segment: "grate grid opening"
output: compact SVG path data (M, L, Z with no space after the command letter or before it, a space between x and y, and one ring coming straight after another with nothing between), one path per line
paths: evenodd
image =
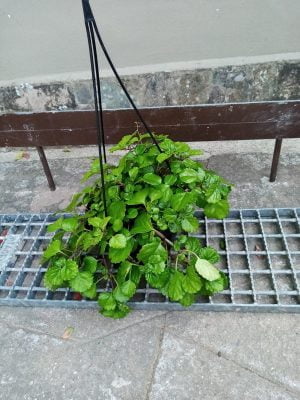
M218 267L229 276L229 288L211 297L198 296L196 303L189 308L193 310L230 311L265 311L298 312L300 308L300 208L289 209L256 209L232 210L227 218L223 220L208 219L199 210L196 215L201 224L199 234L194 234L204 245L216 247L220 254L220 261ZM61 215L43 214L22 214L14 215L0 214L0 305L54 306L59 307L96 307L98 302L78 298L77 294L68 289L61 288L54 292L48 291L43 285L43 278L46 268L40 264L40 257L54 233L47 233L47 226ZM142 282L130 303L133 308L142 309L185 309L178 304L171 302L155 289L149 287L146 282ZM102 292L106 287L100 287L97 291Z

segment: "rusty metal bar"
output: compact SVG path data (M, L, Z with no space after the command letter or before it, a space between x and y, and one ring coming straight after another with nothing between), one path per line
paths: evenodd
M36 146L44 171L48 182L49 187L51 191L55 191L56 188L50 168L45 154L43 147L40 146Z
M277 174L279 161L281 150L282 143L282 139L280 138L279 140L277 137L275 144L272 162L270 177L270 182L275 182Z

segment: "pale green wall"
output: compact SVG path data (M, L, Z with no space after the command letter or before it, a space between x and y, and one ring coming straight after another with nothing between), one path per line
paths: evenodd
M108 0L91 0L99 27L117 65L123 67L184 61L212 59L230 57L256 56L281 53L300 52L300 0ZM80 0L0 0L0 81L21 79L25 77L41 76L89 70L87 47Z

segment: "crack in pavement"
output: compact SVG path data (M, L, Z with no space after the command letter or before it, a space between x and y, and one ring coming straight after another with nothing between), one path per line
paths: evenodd
M292 388L286 386L283 382L272 379L264 375L258 371L256 371L248 366L241 363L221 353L215 349L204 344L196 341L190 338L185 338L173 332L168 331L169 334L174 336L183 341L193 344L200 345L203 349L219 358L222 358L240 368L255 375L260 378L270 383L283 389L290 394L295 395L299 395L299 391Z
M145 400L149 400L150 398L151 391L152 389L156 371L158 364L161 358L162 352L162 345L164 338L166 326L167 316L170 313L165 313L164 316L164 322L160 332L160 334L158 346L155 359L151 368L151 374L149 383L147 386Z
M65 339L62 338L62 335L57 335L47 332L43 331L33 328L20 325L12 324L7 321L1 321L1 324L13 330L21 329L29 333L33 333L42 336L46 336L57 339L65 343L68 343L74 345L82 345L89 344L96 341L101 340L124 331L132 327L137 326L143 323L165 316L168 313L164 313L147 318L141 320L127 325L121 328L116 329L104 335L96 337L92 339L88 340L84 340L72 337Z
M147 318L137 322L130 324L125 327L117 329L107 334L85 341L81 340L80 342L83 344L88 344L98 340L106 339L105 338L118 333L122 332L127 329L141 324L145 322L148 322L158 318L160 318L165 316L169 313L167 312L165 313L164 313Z

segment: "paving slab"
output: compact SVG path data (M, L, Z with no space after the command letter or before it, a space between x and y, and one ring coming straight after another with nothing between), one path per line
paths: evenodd
M175 312L168 314L166 325L166 332L174 335L178 338L195 344L199 349L205 349L211 353L236 364L240 367L279 385L291 392L297 392L300 399L300 315L294 314L270 314L248 313L244 314L232 313L194 313L189 311L182 313Z
M269 183L269 177L271 162L271 154L259 153L224 153L214 155L203 161L209 168L215 170L235 185L231 197L231 208L264 207L293 207L298 204L300 197L300 153L282 154L277 180L273 183ZM5 213L28 212L53 212L64 208L68 203L72 195L84 186L80 182L82 175L88 168L90 164L90 158L67 158L65 159L51 159L49 162L57 187L56 191L51 192L48 187L47 182L39 161L24 160L13 162L0 162L0 193L0 211Z
M50 192L40 161L26 161L1 163L0 186L1 195L0 202L0 208L1 212L9 213L22 212L48 212L64 208L73 194L77 192L83 185L80 184L80 180L83 174L88 168L90 164L90 160L85 158L83 159L61 160L51 160L49 164L53 174L57 188L54 192Z
M200 343L196 340L187 339L177 335L176 329L171 330L167 329L163 340L160 357L155 371L154 380L149 397L150 400L189 400L193 399L210 400L239 400L243 399L252 400L294 400L299 399L299 394L290 391L276 382L273 382L238 364L234 361L219 357L217 353L208 350Z
M0 321L4 322L8 327L25 329L29 331L49 335L60 339L67 328L72 328L72 333L68 341L81 342L87 342L108 336L126 329L132 326L164 316L167 312L159 311L132 311L126 318L117 320L103 317L97 310L83 309L72 310L68 309L50 308L18 307L14 308L8 307L0 307Z
M55 399L70 400L74 399L147 400L166 399L170 400L235 399L300 399L299 378L300 374L299 359L299 316L291 314L244 314L232 313L164 312L134 311L127 318L117 321L104 318L95 310L80 310L0 307L0 399L11 400ZM231 198L232 207L238 208L255 207L299 207L300 191L300 155L294 152L282 155L276 183L268 183L272 155L260 152L247 153L233 152L214 154L204 158L206 163L236 185ZM74 193L82 186L78 181L91 162L88 157L58 158L54 155L49 161L57 186L55 193L50 191L38 160L0 161L0 212L10 213L25 212L53 212L63 208ZM70 338L63 340L62 336L68 327L73 329Z
M299 206L300 196L300 153L288 154L282 155L278 169L278 175L276 181L271 183L269 179L272 155L263 153L252 153L238 154L233 153L229 154L224 154L214 155L209 158L208 164L208 168L218 171L222 175L235 185L231 197L231 208L252 208L292 207Z
M38 400L42 399L53 400L93 400L97 399L110 400L122 400L145 399L151 382L153 367L155 363L165 317L159 316L148 321L129 326L126 330L118 331L108 336L86 343L80 343L30 331L25 328L8 327L1 321L0 326L0 350L1 354L0 361L0 400ZM12 308L11 313L16 312Z

